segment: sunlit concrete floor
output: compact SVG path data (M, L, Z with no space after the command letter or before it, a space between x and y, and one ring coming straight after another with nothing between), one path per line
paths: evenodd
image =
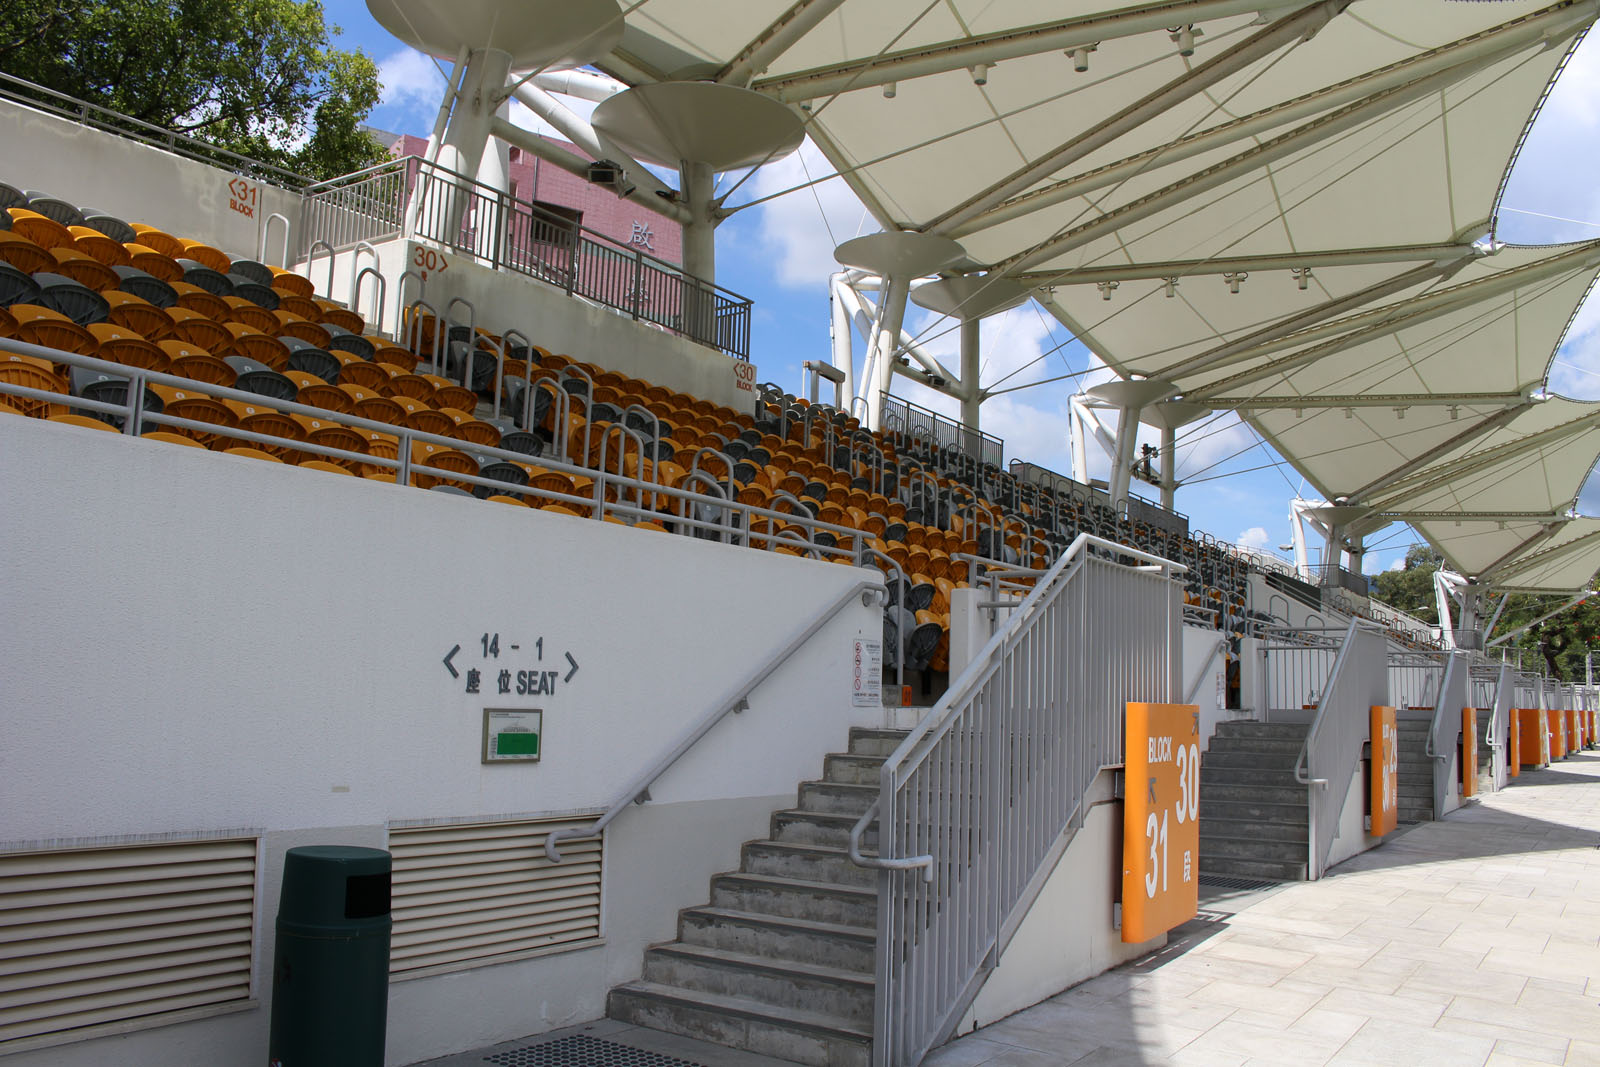
M1339 865L1321 880L1251 893L1205 893L1198 918L1175 931L1166 950L1098 977L937 1049L924 1062L927 1067L1156 1067L1314 1067L1325 1064L1471 1067L1552 1064L1600 1066L1600 752L1576 754L1546 770L1526 772L1509 787L1433 822L1405 829L1380 847ZM771 1067L779 1062L627 1025L602 1021L437 1061L428 1067L478 1067L490 1054L580 1033L710 1067Z

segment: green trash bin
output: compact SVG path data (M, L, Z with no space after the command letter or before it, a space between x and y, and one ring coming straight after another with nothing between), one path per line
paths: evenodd
M287 850L277 920L268 1062L271 1067L382 1067L384 1061L390 939L391 855L385 850L348 846L304 846Z

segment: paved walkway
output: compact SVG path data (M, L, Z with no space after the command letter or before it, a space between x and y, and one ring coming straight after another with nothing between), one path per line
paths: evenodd
M1582 753L1543 771L1527 772L1508 789L1432 823L1422 824L1339 866L1320 882L1291 884L1261 893L1205 896L1200 917L1177 931L1166 951L1108 973L935 1051L925 1067L1231 1067L1345 1065L1508 1067L1523 1064L1600 1065L1600 753ZM436 1067L479 1067L488 1056L570 1035L588 1035L712 1067L769 1067L777 1062L621 1024L604 1021L436 1062Z

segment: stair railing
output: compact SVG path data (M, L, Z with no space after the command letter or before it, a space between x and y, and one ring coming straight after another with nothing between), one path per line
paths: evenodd
M1453 762L1456 752L1453 739L1459 735L1468 687L1466 674L1469 669L1466 652L1447 652L1442 654L1446 661L1436 700L1424 751L1431 761L1435 820L1442 818L1451 780L1454 774Z
M562 840L591 838L597 836L625 810L651 800L650 787L672 766L730 713L739 713L750 707L750 699L756 689L841 611L858 598L864 607L876 600L886 600L884 588L878 579L858 581L819 612L766 660L750 671L702 716L677 742L624 787L602 815L587 827L571 827L551 832L546 838L545 855L554 864L562 861L558 846Z
M1337 830L1345 799L1342 786L1351 780L1360 758L1362 740L1367 736L1369 719L1356 713L1360 703L1351 699L1361 689L1362 683L1348 667L1364 622L1352 616L1313 713L1311 724L1294 766L1295 780L1308 788L1308 880L1321 878ZM1338 783L1342 788L1329 792L1329 783ZM1375 635L1377 629L1367 626Z
M1082 533L997 629L985 647L881 768L879 806L856 822L849 851L856 863L880 869L873 1062L880 1067L912 1065L949 1037L1009 942L1086 812L1085 796L1104 767L1123 763L1126 701L1172 701L1180 692L1181 565ZM879 814L879 857L862 855L861 834Z

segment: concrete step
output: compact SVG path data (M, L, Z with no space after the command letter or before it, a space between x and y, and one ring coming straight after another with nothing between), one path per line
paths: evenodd
M1299 813L1299 820L1295 822L1283 822L1265 819L1213 817L1203 810L1199 830L1202 842L1215 838L1240 839L1251 839L1274 842L1297 842L1304 846L1308 839L1308 830L1304 812Z
M1209 855L1202 852L1198 864L1201 877L1208 875L1281 881L1305 880L1307 869L1307 862L1246 860L1234 857Z
M1403 780L1399 783L1397 795L1402 800L1424 800L1431 803L1433 798L1433 789L1432 782L1409 784Z
M1239 767L1233 766L1217 767L1202 761L1201 772L1202 791L1207 785L1234 786L1260 785L1265 786L1288 786L1297 784L1292 768Z
M1201 767L1254 769L1258 768L1292 770L1298 756L1298 746L1278 752L1239 751L1228 749L1220 750L1212 749L1201 755Z
M824 765L824 780L829 782L878 786L880 773L884 760L883 756L844 753L826 755Z
M1303 833L1308 824L1307 791L1302 787L1298 792L1298 803L1275 803L1267 801L1211 799L1203 792L1200 806L1202 831L1207 819L1219 819L1261 822L1274 825L1297 826Z
M1200 841L1201 856L1220 858L1233 858L1252 861L1293 862L1304 863L1307 857L1308 841L1304 838L1297 841L1281 841L1265 840L1255 836L1238 838L1202 834Z
M1220 752L1237 753L1254 753L1281 756L1293 761L1303 745L1303 738L1290 738L1215 735L1209 742L1204 758Z
M773 840L802 844L811 844L837 848L846 848L849 834L859 815L787 809L773 813L771 824L771 836ZM865 850L876 851L878 840L878 825L875 819L863 832L862 845Z
M686 990L748 999L780 1010L793 1005L803 1005L810 1012L870 1027L873 1009L873 976L822 964L791 961L679 943L654 947L645 952L643 981Z
M680 914L679 937L681 942L719 951L829 965L843 969L869 975L873 973L875 954L875 932L861 927L745 912L707 906L687 909Z
M891 754L899 744L910 732L905 730L880 729L863 727L851 727L849 735L849 753L884 757Z
M876 784L869 786L857 784L819 781L809 781L800 784L798 807L802 810L850 814L858 817L866 812L877 798L879 790Z
M1397 819L1401 822L1415 822L1434 821L1434 810L1432 804L1420 805L1411 805L1400 803L1397 807Z
M1307 802L1307 786L1292 781L1290 785L1230 784L1201 781L1201 810L1213 810L1210 805L1221 802L1235 802L1280 805L1297 805L1303 808Z
M714 876L711 885L711 905L721 908L868 928L874 928L877 914L877 894L875 888L850 885L832 885L758 874L733 873Z
M1218 722L1214 736L1225 738L1234 737L1246 737L1272 739L1292 739L1297 743L1302 742L1309 730L1309 723L1263 723L1244 720Z
M871 1058L871 1025L857 1025L816 1012L774 1008L746 998L686 991L639 981L610 991L607 1016L622 1021L815 1067L869 1067Z
M801 881L872 887L877 885L877 870L860 866L851 861L845 848L767 840L746 843L742 850L741 872L770 875Z

